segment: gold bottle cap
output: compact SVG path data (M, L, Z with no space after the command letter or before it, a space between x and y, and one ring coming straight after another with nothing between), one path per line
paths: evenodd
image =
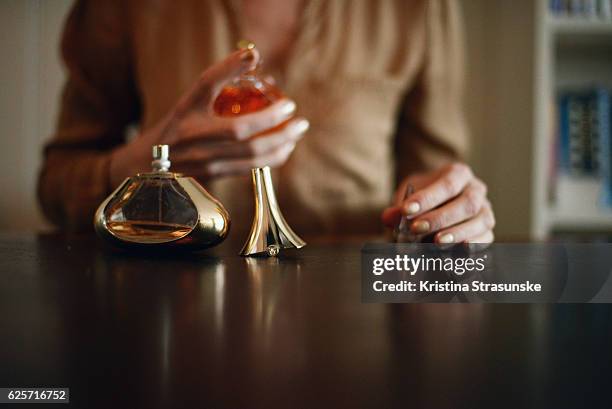
M237 42L237 49L240 50L256 50L253 52L257 52L255 43L249 40L243 39ZM259 57L258 61L254 70L250 71L249 70L249 74L253 74L259 67L261 67L263 60L259 54L260 53L257 53Z
M244 39L239 41L238 40L237 47L239 49L246 49L251 50L255 48L255 43L249 40Z

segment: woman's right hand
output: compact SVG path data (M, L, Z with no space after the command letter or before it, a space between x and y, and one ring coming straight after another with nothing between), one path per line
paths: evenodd
M141 133L137 138L113 151L110 164L110 181L113 186L118 185L124 178L150 169L151 147L158 144L167 144L171 146L172 170L204 180L222 176L248 173L253 167L280 166L286 161L298 141L310 126L305 118L293 118L281 130L252 138L252 136L279 125L293 116L296 107L294 102L285 98L260 111L235 117L221 117L214 114L212 107L214 100L222 88L230 81L255 67L259 59L259 53L253 49L236 51L224 60L212 66L203 72L200 78L178 102L168 115L153 127Z

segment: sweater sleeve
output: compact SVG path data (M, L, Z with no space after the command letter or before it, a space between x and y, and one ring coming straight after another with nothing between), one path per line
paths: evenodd
M79 0L73 7L66 21L62 39L62 55L67 71L68 77L63 89L59 116L54 134L44 147L44 158L38 181L38 198L45 215L57 226L70 231L91 229L93 216L96 208L112 189L109 182L109 159L113 148L124 142L126 129L129 124L138 120L140 113L139 99L132 73L130 37L127 30L126 13L119 2L104 0Z
M427 1L425 32L424 37L426 42L422 61L417 79L405 96L401 110L396 137L396 174L398 182L415 171L432 170L450 161L461 158L465 155L468 142L466 126L463 111L464 53L463 34L458 2L454 0Z

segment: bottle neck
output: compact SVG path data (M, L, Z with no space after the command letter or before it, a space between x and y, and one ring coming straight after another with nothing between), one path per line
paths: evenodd
M151 162L152 170L155 173L169 172L168 171L171 165L169 158L169 149L168 145L153 145L153 161Z
M171 162L168 160L164 160L156 159L151 162L152 170L153 173L166 173L168 172L171 165Z

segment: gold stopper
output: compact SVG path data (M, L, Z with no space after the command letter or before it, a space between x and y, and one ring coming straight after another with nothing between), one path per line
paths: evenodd
M280 251L284 249L304 247L306 244L291 228L283 216L276 198L271 176L270 168L266 166L262 168L256 168L252 169L252 179L254 188L255 210L252 226L249 236L240 253L243 256L251 256L262 255L274 257L279 255Z
M249 40L243 39L239 41L238 40L237 47L239 49L246 49L251 50L255 48L255 43Z

